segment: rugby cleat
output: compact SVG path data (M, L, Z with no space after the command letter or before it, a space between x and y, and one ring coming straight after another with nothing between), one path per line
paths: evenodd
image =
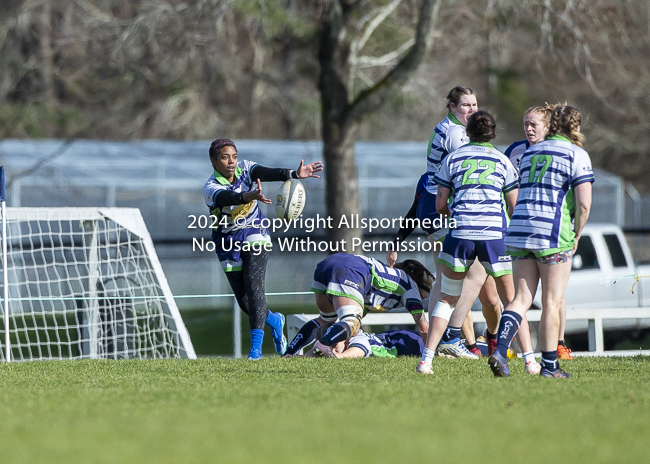
M256 361L262 359L262 353L260 350L254 349L252 350L251 350L248 356L247 360L252 361Z
M417 374L418 373L425 374L433 374L432 365L433 364L428 363L425 361L420 361L416 369Z
M272 336L275 349L277 353L281 356L285 354L287 350L288 344L287 340L284 334L284 329L286 320L284 315L281 313L276 313L281 319L281 325L280 330L272 329Z
M318 340L314 346L313 351L316 356L320 356L328 358L336 358L336 356L333 352L331 347L323 344L319 341Z
M438 355L444 357L452 358L475 359L479 359L479 356L469 351L465 345L459 339L455 342L451 343L439 343L437 350Z
M510 376L508 364L507 359L502 356L497 350L488 358L488 363L495 377L508 377Z
M557 369L553 370L548 369L546 368L542 368L540 372L540 376L547 378L567 378L571 377L571 374L565 371L558 367Z
M571 350L566 347L566 346L558 344L557 348L558 358L559 359L568 360L572 360L574 359L572 355L571 354Z
M541 364L535 361L525 362L525 371L527 374L536 375L540 373L541 369Z
M496 351L497 347L497 339L495 335L494 339L489 339L488 337L488 333L487 328L484 333L484 337L487 343L488 347L488 355L491 355Z

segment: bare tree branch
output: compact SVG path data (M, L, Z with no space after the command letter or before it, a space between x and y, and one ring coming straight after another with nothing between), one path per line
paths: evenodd
M362 56L358 58L358 63L360 68L368 68L373 67L386 66L392 63L415 43L415 39L413 38L408 39L408 40L395 50L379 57L366 56Z
M392 70L385 75L373 86L362 91L352 103L348 115L348 119L351 124L359 123L365 116L378 108L396 91L404 84L410 75L420 64L431 45L433 36L433 29L432 25L436 20L441 0L420 0L419 15L415 35L415 42L409 51Z
M373 33L380 24L398 7L402 0L393 0L392 2L379 9L379 11L368 23L358 40L353 40L350 45L350 52L348 61L350 69L348 82L347 86L350 100L354 94L354 81L356 77L357 69L358 63L359 65L358 55L365 45Z

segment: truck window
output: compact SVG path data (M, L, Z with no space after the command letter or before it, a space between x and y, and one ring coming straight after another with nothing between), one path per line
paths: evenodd
M591 269L598 269L600 268L597 255L591 237L587 235L583 235L580 239L578 245L573 261L573 269L578 269L582 270Z
M627 267L628 265L618 237L616 234L605 234L604 238L611 257L612 263L614 268L621 267Z

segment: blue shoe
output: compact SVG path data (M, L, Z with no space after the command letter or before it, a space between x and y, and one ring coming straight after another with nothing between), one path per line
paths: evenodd
M567 378L571 377L571 374L567 372L558 367L557 369L553 370L546 368L542 368L540 372L540 376L547 378Z
M262 359L262 353L260 350L254 349L252 350L251 350L247 359L247 360L252 361L256 361Z
M496 350L492 355L489 356L488 363L495 377L508 377L510 376L508 364L506 359Z
M280 330L272 329L272 337L276 352L281 356L285 354L287 350L288 344L287 340L284 334L285 321L285 316L281 313L276 313L281 319L281 325Z

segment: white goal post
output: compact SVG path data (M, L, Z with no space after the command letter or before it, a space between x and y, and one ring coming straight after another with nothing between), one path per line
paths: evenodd
M2 291L4 308L0 320L0 361L11 361L91 358L96 359L120 359L197 358L192 344L155 251L152 240L139 210L134 208L7 208L3 218L3 243Z

